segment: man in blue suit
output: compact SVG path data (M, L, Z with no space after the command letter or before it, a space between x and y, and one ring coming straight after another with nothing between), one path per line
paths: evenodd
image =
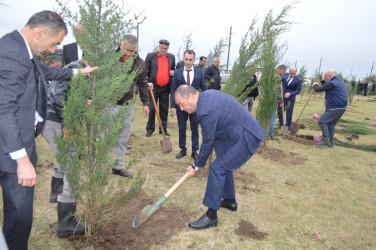
M199 148L199 138L198 125L197 118L195 113L191 114L180 110L179 106L176 106L174 96L174 94L177 88L182 85L189 85L198 90L201 88L202 91L206 90L207 88L203 72L200 69L193 67L195 60L195 52L192 50L187 50L184 54L184 66L176 70L175 71L171 89L171 113L177 113L177 116L179 128L179 147L181 150L176 156L178 159L186 156L186 131L188 116L190 120L190 124L192 135L192 152L191 157L196 159L197 155L197 151Z
M293 111L296 98L296 96L300 93L302 86L302 79L298 76L297 75L297 70L295 67L291 67L289 71L289 75L286 81L283 81L284 107L285 105L286 113L286 126L290 127L292 120ZM282 126L281 122L280 125Z
M196 112L197 118L201 126L203 139L198 156L193 164L186 169L191 176L195 176L198 169L205 166L207 160L214 147L217 157L210 167L205 196L203 202L208 208L207 212L196 221L189 223L189 227L196 229L203 229L217 226L218 221L217 212L221 207L234 211L238 210L235 198L235 193L233 171L242 166L254 153L256 149L264 139L264 130L251 113L232 97L222 92L214 90L208 90L200 93L192 87L187 85L182 85L175 91L175 103L179 106L181 110L191 114Z

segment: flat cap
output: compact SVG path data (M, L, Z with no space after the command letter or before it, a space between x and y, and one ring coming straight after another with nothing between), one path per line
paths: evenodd
M170 44L170 42L169 41L165 39L161 39L159 42L159 44L171 45Z

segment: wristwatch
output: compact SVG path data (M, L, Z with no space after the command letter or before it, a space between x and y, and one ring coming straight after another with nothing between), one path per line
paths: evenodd
M200 170L199 169L199 167L198 167L193 163L192 162L191 167L196 171Z

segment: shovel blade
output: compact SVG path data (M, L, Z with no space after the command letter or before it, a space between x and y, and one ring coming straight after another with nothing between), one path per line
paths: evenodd
M163 153L170 153L172 150L172 146L169 138L167 138L163 139L162 141L160 141Z
M132 223L133 228L135 228L139 226L145 222L150 216L158 210L166 199L165 197L164 197L159 200L159 201L152 205L148 205L143 208L135 217Z
M293 136L294 135L299 131L300 127L300 125L296 123L292 123L290 127L290 132Z
M284 125L282 126L281 127L281 128L283 136L287 136L288 134L288 127Z

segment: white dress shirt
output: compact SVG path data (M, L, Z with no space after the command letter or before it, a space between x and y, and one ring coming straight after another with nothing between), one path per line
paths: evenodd
M190 85L192 84L194 77L194 67L192 67L190 73L189 71L190 77ZM184 69L183 73L185 81L187 82L187 69L184 65Z

